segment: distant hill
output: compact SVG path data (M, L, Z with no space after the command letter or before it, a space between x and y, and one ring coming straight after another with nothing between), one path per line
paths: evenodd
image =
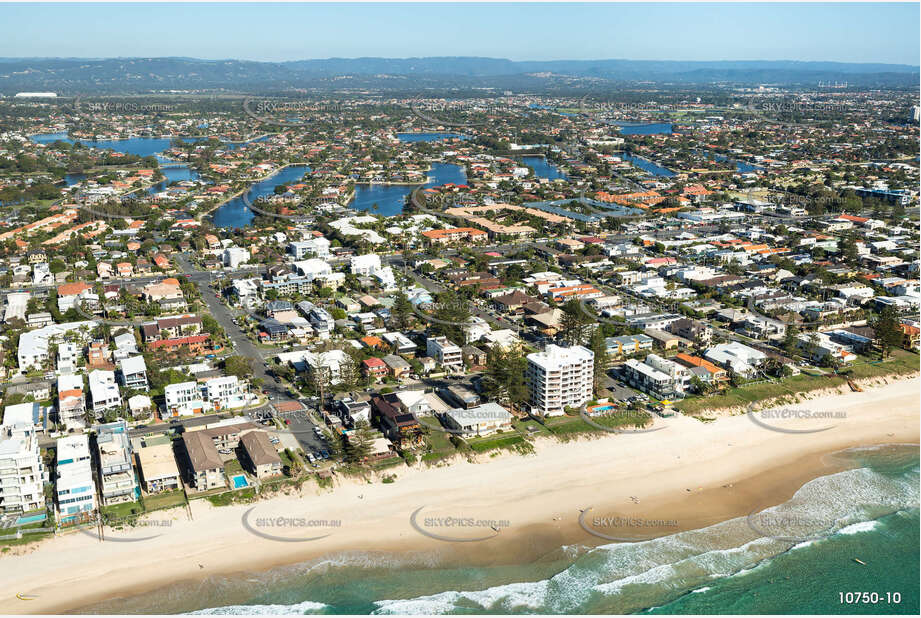
M562 79L600 79L621 82L647 81L680 85L729 84L742 85L769 84L787 86L815 87L820 82L844 82L857 87L888 88L917 88L920 67L894 64L778 61L724 61L702 62L678 61L605 60L515 61L505 59L470 57L395 58L336 58L282 62L262 62L235 60L204 60L189 58L120 58L98 59L62 58L0 58L0 93L8 96L19 91L55 91L62 95L90 93L130 93L166 90L220 90L232 92L251 92L255 90L285 90L293 88L339 89L353 87L399 90L422 87L538 87L542 82Z

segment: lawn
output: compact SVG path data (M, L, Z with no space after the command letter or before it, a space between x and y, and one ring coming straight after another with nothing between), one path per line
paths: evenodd
M113 520L133 518L143 514L144 510L144 506L138 502L127 502L101 507L101 511L107 520Z
M252 501L255 497L255 487L249 487L241 490L234 490L214 495L207 496L207 500L215 506L227 506L236 503L244 503Z
M559 437L579 434L584 433L594 433L602 431L585 422L579 415L572 416L565 415L557 417L549 418L545 421L547 429L555 436Z
M401 456L397 455L376 461L375 461L368 466L373 470L382 470L402 464L404 460Z
M3 552L8 551L8 546L23 545L38 541L53 535L53 531L43 532L33 532L29 533L28 531L38 529L45 527L54 527L54 521L50 519L42 522L37 522L20 527L17 529L23 532L22 538L16 539L6 539L0 540L0 546ZM0 536L15 535L17 528L11 526L10 528L0 531Z
M150 494L143 497L144 508L148 512L172 508L182 506L186 504L186 498L184 493L181 489L154 494Z
M496 449L504 449L513 450L522 453L526 453L533 452L533 446L530 442L526 441L522 435L516 432L512 432L468 439L466 440L472 451L480 453Z
M225 472L228 477L232 477L239 474L243 474L243 468L241 463L235 458L234 459L228 460L225 464Z
M432 463L452 456L456 454L457 450L449 438L450 434L432 429L426 434L427 450L420 458L423 462ZM432 423L438 422L433 419L422 419L422 425L433 426Z

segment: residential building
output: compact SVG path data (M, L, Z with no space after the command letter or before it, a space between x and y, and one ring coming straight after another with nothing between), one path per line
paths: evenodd
M97 435L96 439L99 463L99 477L101 481L100 493L102 497L103 504L108 505L138 500L139 492L132 464L132 451L128 436L127 422L122 421L97 426Z
M366 254L368 255L354 256L350 258L350 271L356 275L372 275L376 272L381 269L381 262L380 257L376 254Z
M470 409L458 408L453 408L443 413L443 418L447 426L452 429L464 432L464 434L482 436L509 429L511 428L512 415L498 403L488 402Z
M239 247L228 247L224 249L222 257L222 262L225 267L235 269L244 264L250 260L250 254L247 249Z
M276 476L282 473L282 462L277 451L270 441L265 431L251 431L242 435L240 442L244 455L243 460L251 472L259 479Z
M315 306L308 314L308 320L317 333L322 338L328 338L330 334L335 328L335 322L329 312L324 309Z
M174 417L190 415L203 412L206 408L206 404L203 399L201 389L197 382L191 381L167 385L164 389L165 411L166 416Z
M35 511L44 508L45 502L43 487L44 467L40 454L38 440L33 421L22 422L7 418L8 414L4 414L4 421L0 428L0 513L21 513Z
M726 370L705 359L695 356L683 353L679 353L673 358L678 362L686 366L705 383L717 383L727 381L729 377ZM703 372L694 371L696 369L703 369Z
M57 384L58 395L57 408L57 421L65 426L67 430L82 429L85 425L86 404L84 390L84 381L82 375L74 374L65 374L58 377Z
M146 365L143 356L140 355L127 358L119 362L119 375L122 385L128 388L136 390L145 391L148 389L148 382L146 372Z
M668 375L672 380L677 394L682 394L688 390L692 376L687 367L672 360L655 354L649 354L645 360L646 364Z
M858 357L853 352L851 347L834 342L828 334L817 332L812 333L802 333L798 335L796 344L801 353L815 363L821 363L832 359L839 363L853 362Z
M486 240L488 236L486 232L475 228L467 227L425 231L420 234L432 245L444 245L460 241L475 242Z
M55 490L58 514L58 524L63 525L78 523L91 518L96 507L96 487L93 475L88 434L78 434L58 439L56 443L56 471Z
M605 338L605 343L607 354L615 358L632 355L645 350L652 350L654 343L652 338L644 334L638 334L636 335L627 335Z
M677 394L675 387L675 380L667 374L652 366L634 359L628 359L621 369L628 384L660 400L675 398Z
M122 401L120 393L115 377L115 373L112 371L96 369L90 372L88 378L93 412L98 416L103 414L106 410L117 409L122 406Z
M703 346L709 346L712 340L713 332L711 327L700 321L684 318L671 323L668 328L669 332Z
M146 446L139 448L136 454L140 478L145 492L151 494L178 489L181 487L180 475L174 454L172 442Z
M566 348L550 344L543 352L538 352L527 355L528 364L526 378L532 410L540 414L551 416L562 415L567 407L579 407L592 398L594 373L594 355L590 350L582 346Z
M302 241L298 241L289 243L287 250L296 260L300 260L306 257L313 256L319 258L328 258L330 255L330 241L323 237L317 237Z
M758 366L765 361L767 357L763 352L737 342L729 342L711 347L704 353L704 358L726 369L734 372L744 377L751 377L756 375Z
M246 389L237 376L230 375L208 379L204 384L205 400L214 410L235 409L244 407L249 399Z
M396 379L400 379L408 375L412 372L412 368L411 364L400 356L392 354L385 356L382 360L386 365L391 375Z
M206 491L212 489L226 487L226 483L223 462L211 438L202 431L184 432L182 439L187 458L186 465L187 478L190 485L198 491Z
M427 355L431 357L447 371L463 371L463 365L462 352L461 348L446 338L446 337L429 337L426 342L427 350Z
M62 340L67 333L73 332L78 333L80 339L85 341L92 330L98 325L95 321L85 321L56 324L23 333L20 337L17 353L19 369L25 372L34 369L41 369L49 359L48 352L51 345Z

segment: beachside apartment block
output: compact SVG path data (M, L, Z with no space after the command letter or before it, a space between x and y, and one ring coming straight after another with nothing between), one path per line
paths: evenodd
M551 416L563 415L566 407L579 407L591 399L593 392L594 366L594 354L588 349L582 346L575 346L567 348L549 344L543 352L538 352L527 355L527 364L526 378L532 410L540 414Z
M0 428L0 513L20 513L44 509L45 503L43 488L44 467L40 456L38 439L31 411L27 419L10 412L12 406L8 406L4 414L4 421Z
M132 464L132 453L128 435L127 424L124 420L96 426L97 434L96 438L100 469L101 491L102 500L105 505L110 505L125 502L135 501L138 496L138 488Z
M58 439L56 445L56 474L55 489L59 524L64 525L79 523L90 518L96 507L96 487L93 475L88 434L77 434Z

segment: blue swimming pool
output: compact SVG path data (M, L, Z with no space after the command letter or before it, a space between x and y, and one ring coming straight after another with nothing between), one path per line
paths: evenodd
M234 489L239 489L247 487L249 485L244 475L240 474L231 478Z
M47 518L47 514L39 514L23 517L19 517L17 520L15 525L20 526L38 522L43 521Z

